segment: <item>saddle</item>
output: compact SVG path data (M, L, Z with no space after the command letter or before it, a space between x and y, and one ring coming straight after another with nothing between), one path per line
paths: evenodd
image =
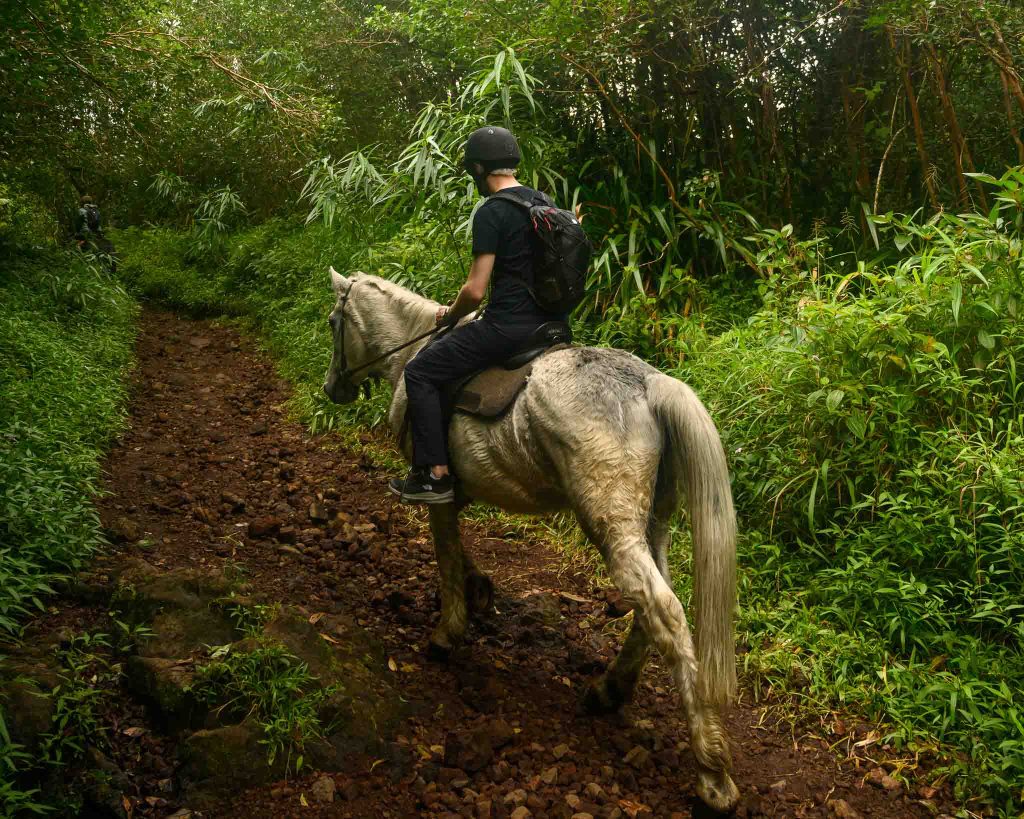
M517 352L501 365L485 369L455 383L445 391L444 401L449 419L453 412L461 412L486 418L495 418L505 413L525 386L535 363L545 354L571 346L572 336L570 325L563 322L550 322L542 325L531 335L521 351Z

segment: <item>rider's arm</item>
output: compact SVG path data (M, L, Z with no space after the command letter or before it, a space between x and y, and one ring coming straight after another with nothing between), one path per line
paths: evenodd
M482 253L474 256L473 262L466 282L461 289L456 299L448 311L447 316L448 320L454 323L477 308L484 299L493 269L495 260L495 253Z

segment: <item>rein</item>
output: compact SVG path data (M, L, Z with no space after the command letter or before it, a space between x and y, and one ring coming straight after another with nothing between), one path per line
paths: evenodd
M347 357L344 347L345 343L344 328L344 314L351 292L355 285L354 282L342 299L342 308L340 313L341 323L340 329L342 334L341 341L341 352L343 368L341 375L349 381L352 374L357 373L414 344L445 329L444 325L433 328L355 368L348 368Z

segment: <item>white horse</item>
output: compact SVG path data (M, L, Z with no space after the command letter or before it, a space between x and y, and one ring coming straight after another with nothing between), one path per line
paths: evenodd
M724 812L734 807L740 795L730 776L731 755L720 712L734 697L736 682L733 625L735 601L735 518L725 455L716 429L707 411L688 385L663 374L625 351L582 347L551 352L536 362L526 386L505 415L492 420L456 413L450 425L450 463L467 497L516 512L538 514L569 508L605 560L611 579L635 609L634 623L617 658L588 691L583 702L593 711L613 711L629 700L653 643L670 671L683 703L698 769L697 793L710 807ZM388 353L432 329L438 304L380 278L358 273L347 279L330 268L331 282L338 301L330 316L334 351L323 390L334 403L350 403L358 397L360 382L371 376L387 378L393 389L389 424L400 436L406 407L403 369L422 344ZM462 550L457 505L430 505L430 521L441 579L442 616L431 637L431 648L446 653L462 641L467 627L467 591L491 586ZM696 651L681 603L670 586L667 556L671 519L685 494L693 532L694 604L696 623Z

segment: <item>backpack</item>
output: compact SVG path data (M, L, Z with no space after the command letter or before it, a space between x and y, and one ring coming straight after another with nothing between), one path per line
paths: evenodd
M83 207L87 229L93 233L100 233L100 213L98 207L94 204L88 204Z
M534 231L534 286L530 291L537 304L546 311L554 313L569 313L582 301L593 247L575 215L569 211L557 208L547 196L540 193L541 202L527 200L506 190L491 194L491 199L502 199L513 203L527 210Z

